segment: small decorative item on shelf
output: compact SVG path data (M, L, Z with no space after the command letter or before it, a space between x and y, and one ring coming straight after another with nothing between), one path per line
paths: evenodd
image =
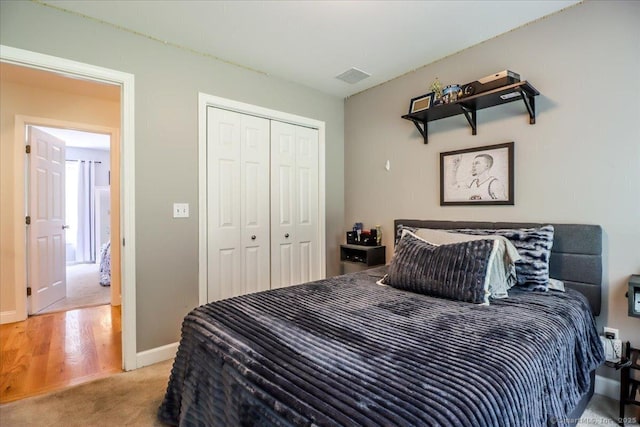
M379 247L381 244L382 234L381 227L380 225L376 225L376 243Z
M360 244L366 246L370 246L373 239L374 242L376 238L373 238L370 231L368 230L363 230L361 236Z
M443 95L442 99L445 104L449 103L456 102L462 94L460 86L457 84L453 84L445 87L443 91Z
M380 226L375 226L378 228L373 228L369 230L364 230L362 227L362 223L355 223L352 231L346 232L346 244L369 246L378 246L380 243L378 230L380 230ZM380 233L381 236L381 230Z
M437 76L434 81L432 83L430 87L430 89L434 94L434 104L440 103L439 100L441 100L443 94L442 89L442 85L439 80Z
M360 244L366 246L376 246L378 245L377 240L377 230L375 229L371 229L369 230L364 230L362 233L361 240Z
M356 244L359 244L361 238L361 234L363 229L363 224L360 222L356 222L355 224L354 222L353 230L356 234Z
M432 103L435 93L431 92L424 95L411 99L409 111L409 114L429 109Z

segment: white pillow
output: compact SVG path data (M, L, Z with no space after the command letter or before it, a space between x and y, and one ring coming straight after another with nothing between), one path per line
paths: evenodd
M416 235L429 242L436 245L448 244L464 242L475 240L491 239L498 241L498 249L494 260L490 264L489 268L491 269L489 287L488 289L492 298L498 299L508 297L508 290L516 284L515 262L519 260L520 256L515 247L505 236L491 235L481 236L450 232L444 230L440 230L424 228L418 228L415 232Z

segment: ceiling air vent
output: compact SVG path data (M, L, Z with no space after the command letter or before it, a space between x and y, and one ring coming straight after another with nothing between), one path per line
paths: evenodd
M346 71L335 77L338 79L350 84L354 84L370 76L370 74L356 68L351 68Z

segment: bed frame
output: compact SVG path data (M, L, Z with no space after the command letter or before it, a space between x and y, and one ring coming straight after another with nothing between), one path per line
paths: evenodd
M599 316L601 308L602 265L602 228L598 225L570 224L552 224L554 228L554 240L550 260L550 276L564 282L567 287L577 290L586 296L590 304L594 316ZM485 229L538 227L549 223L476 222L472 221L447 221L404 219L396 219L393 223L396 237L399 226L438 229L481 228ZM594 392L595 370L591 374L591 384L589 392L585 394L567 418L577 421L568 424L572 426L576 425Z

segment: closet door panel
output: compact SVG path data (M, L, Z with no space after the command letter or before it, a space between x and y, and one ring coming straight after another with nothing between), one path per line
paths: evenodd
M277 270L279 277L279 281L275 286L272 282L272 288L276 288L290 286L296 283L295 270L294 268L295 264L293 244L283 243L279 245L279 265Z
M315 280L313 274L314 269L313 267L314 261L312 257L312 250L313 242L304 241L300 243L300 270L301 282L307 282Z
M244 278L239 295L261 291L265 281L264 278L261 266L262 262L261 251L261 247L251 246L245 247L244 256L244 272L243 276ZM267 282L267 290L268 288L268 280ZM268 272L267 274L267 280L268 278Z
M247 115L241 115L241 199L241 221L242 225L241 242L243 249L243 257L242 294L270 289L270 220L269 185L270 127L269 120Z
M272 153L271 157L272 169L272 217L279 220L272 220L272 287L289 286L321 278L318 263L319 256L318 247L318 131L313 129L272 121ZM285 260L278 259L286 256L292 257Z
M240 261L240 255L236 249L230 248L222 248L215 254L217 257L217 269L212 271L210 270L210 276L217 285L216 288L216 294L220 296L216 300L230 297L236 294L235 289L241 284L237 277Z
M318 130L302 127L296 127L296 194L297 210L295 227L298 247L298 257L301 268L301 283L321 278L319 267L318 213L319 205L318 199L319 195L318 188Z
M207 117L207 182L208 276L208 301L215 301L236 295L236 290L242 287L242 257L240 243L241 234L240 195L241 156L240 133L241 118L239 114L209 107Z
M228 159L219 159L217 163L218 197L217 203L218 217L217 226L221 228L233 229L238 227L237 218L238 209L234 204L236 200L235 194L237 189L234 185L236 178L237 161Z
M296 155L295 150L296 126L272 120L271 125L271 273L271 288L277 288L300 283L299 266L296 255L298 251L295 225L297 213L296 180Z
M208 108L208 137L207 141L208 181L207 209L208 213L208 300L212 301L268 289L270 285L269 242L270 215L269 192L269 120L220 109Z

